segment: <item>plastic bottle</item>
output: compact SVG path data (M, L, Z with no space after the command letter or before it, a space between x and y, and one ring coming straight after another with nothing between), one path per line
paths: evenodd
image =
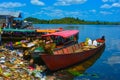
M94 47L95 46L97 46L97 41L95 39L93 42Z
M92 45L92 40L90 39L89 38L88 43L89 46Z

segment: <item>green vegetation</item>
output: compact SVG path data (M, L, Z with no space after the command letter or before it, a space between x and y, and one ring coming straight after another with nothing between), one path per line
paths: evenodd
M41 20L36 18L30 17L23 19L34 23L35 24L48 24L49 22L49 21L41 19Z
M45 20L31 17L30 17L23 19L31 22L33 22L33 24L96 24L100 25L98 24L107 25L120 25L120 22L108 22L94 21L87 21L79 19L80 18L67 17L59 19Z

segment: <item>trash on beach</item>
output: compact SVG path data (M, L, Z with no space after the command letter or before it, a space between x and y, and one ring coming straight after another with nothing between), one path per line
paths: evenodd
M32 80L34 79L36 80L37 78L41 80L41 79L45 80L46 76L47 75L43 72L44 70L46 68L41 65L39 66L38 64L32 71L29 67L29 61L23 59L23 55L22 51L18 50L10 50L5 48L1 48L0 57L0 80L4 80L9 79L14 80L18 79L16 80L26 80L24 79L28 80ZM34 76L33 74L34 72Z

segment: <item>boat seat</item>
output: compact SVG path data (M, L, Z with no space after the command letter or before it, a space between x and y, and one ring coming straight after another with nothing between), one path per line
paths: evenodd
M74 51L72 46L68 47L68 53L73 53Z
M84 44L85 43L79 43L78 46L79 44L79 48L83 48Z
M53 54L56 55L60 53L58 51L54 51Z
M83 52L83 49L80 48L74 51L77 53L78 52Z
M76 49L76 47L73 45L72 47L74 52Z
M59 55L60 54L63 54L63 50L61 49L62 50L58 50Z
M68 54L68 48L63 48L63 50L64 54Z
M75 44L75 46L74 44L75 50L79 49L79 44Z

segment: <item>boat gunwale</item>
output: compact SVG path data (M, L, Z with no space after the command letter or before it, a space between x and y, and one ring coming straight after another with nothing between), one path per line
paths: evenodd
M74 52L67 54L61 53L63 54L51 54L45 53L47 54L41 54L44 55L48 56L46 55L51 56L49 55L54 56L67 55L77 54L81 54L79 53L83 54L90 51L97 49L102 46L105 45L105 42L95 48L93 48L89 50L85 50L81 52ZM68 47L64 47L59 50L66 48ZM80 43L75 43L78 44ZM81 43L83 43L82 41ZM72 44L71 46L73 46Z

